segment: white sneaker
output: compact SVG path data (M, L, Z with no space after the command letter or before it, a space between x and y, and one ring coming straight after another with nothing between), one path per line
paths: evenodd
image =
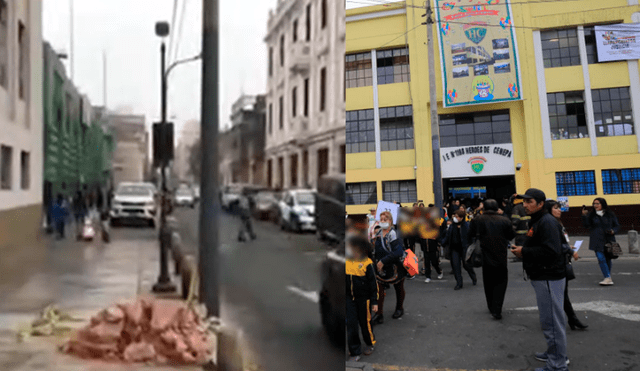
M438 279L441 280L443 277L443 272L438 275Z
M598 284L600 284L602 286L607 286L612 285L614 284L611 278L609 277L607 278L606 278Z
M430 278L426 278L425 281L425 283L430 283L431 281L431 279Z

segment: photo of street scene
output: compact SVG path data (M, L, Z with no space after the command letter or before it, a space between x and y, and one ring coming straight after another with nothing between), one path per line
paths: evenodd
M509 48L509 44L508 39L504 38L502 39L496 39L492 40L493 49L500 49Z
M510 67L510 63L499 63L495 64L494 65L494 73L496 74L509 73L511 72Z
M465 53L466 54L461 54L453 56L452 58L453 64L454 66L459 65L466 64L467 60L467 54Z
M495 50L493 51L493 55L495 60L506 60L510 59L509 49L498 49L500 50Z
M474 66L474 74L475 76L484 75L488 75L489 73L489 68L487 64L482 64Z
M466 44L464 43L458 43L460 44L455 44L451 46L451 53L453 54L460 53L465 51Z
M453 68L453 78L469 77L469 68L466 66L462 66L464 67Z

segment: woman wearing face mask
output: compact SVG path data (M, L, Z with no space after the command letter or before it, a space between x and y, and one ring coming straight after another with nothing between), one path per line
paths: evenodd
M469 227L469 223L465 221L465 212L461 210L457 210L453 217L453 223L447 230L442 242L443 247L448 245L451 252L451 264L452 264L457 284L453 290L459 290L463 288L463 281L461 272L462 266L467 271L472 280L474 286L477 284L477 279L473 267L464 261L469 244L468 235Z
M609 208L605 199L601 198L596 198L593 202L593 210L589 211L583 207L582 219L584 227L590 230L590 238L589 249L595 252L601 271L605 279L598 284L605 286L613 285L611 274L612 265L611 258L606 252L605 244L615 241L615 234L618 230L620 225L616 216Z
M404 314L403 305L405 296L404 281L407 273L400 260L404 251L401 238L399 239L393 227L393 219L390 212L386 211L380 214L380 224L381 230L375 242L375 257L377 276L386 279L392 278L397 270L397 276L394 280L383 282L379 279L378 284L379 299L378 300L378 311L372 319L372 323L382 324L384 321L383 313L385 297L386 296L385 289L389 288L389 285L393 285L396 293L396 310L391 318L398 319Z
M585 330L588 326L581 323L577 317L568 296L568 283L571 278L567 277L564 294L564 310L567 316L570 328L575 331L576 329ZM560 204L554 200L546 200L545 206L548 212L557 219L562 226L561 217L562 213ZM574 251L570 245L570 239L563 225L563 234L567 244L563 244L563 251L566 255L567 260L567 264L570 262L572 257L577 261L579 257L578 253Z

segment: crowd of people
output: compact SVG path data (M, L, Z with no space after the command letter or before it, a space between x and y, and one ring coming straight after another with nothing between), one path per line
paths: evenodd
M66 225L74 223L76 228L76 238L81 239L82 229L85 223L85 219L89 216L93 220L97 219L99 214L105 209L106 205L102 191L98 189L93 191L83 190L77 191L74 196L65 198L62 194L58 194L49 211L54 229L57 239L65 239L65 233Z
M405 250L415 251L416 245L420 246L424 260L422 273L426 283L431 282L431 267L436 271L439 280L444 276L439 257L443 256L449 260L456 283L454 290L463 289L463 267L474 285L478 284L475 269L466 258L471 247L479 243L482 254L482 276L487 307L494 320L502 320L502 309L508 285L508 266L509 252L522 263L536 295L542 329L548 346L546 351L534 354L537 360L546 362L546 367L537 369L541 371L569 370L566 344L565 313L571 330L584 330L588 327L579 320L572 307L568 294L568 281L575 278L570 260L580 258L561 221L562 211L559 202L547 198L543 190L529 189L524 194L505 197L501 200L449 200L440 211L429 205L427 214L436 219L437 232L434 238L404 238L402 230L389 211L382 212L376 221L376 209L370 210L368 232L361 233L356 229L348 230L346 243L347 265L346 275L347 295L347 328L350 359L356 361L374 351L375 339L372 326L384 324L384 305L386 293L393 285L396 296L396 304L392 319L398 319L404 315L405 280L416 278L409 275L403 265ZM591 211L584 207L582 214L583 225L590 231L589 249L595 252L604 278L600 285L612 286L611 272L613 256L609 248L619 227L618 219L603 198L593 200ZM365 349L361 345L359 332L363 335ZM424 207L423 203L415 203L414 208Z

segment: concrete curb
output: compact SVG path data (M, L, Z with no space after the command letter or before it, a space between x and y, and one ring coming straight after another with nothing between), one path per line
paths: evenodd
M373 367L370 365L366 363L358 362L346 362L346 371L354 371L358 370L367 371L374 371Z

